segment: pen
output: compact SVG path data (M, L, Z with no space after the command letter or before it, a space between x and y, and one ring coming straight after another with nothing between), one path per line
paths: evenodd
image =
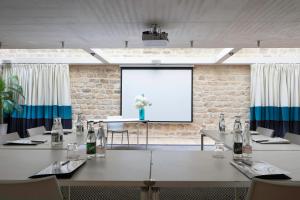
M65 161L61 166L63 166L69 163L71 161L69 160Z

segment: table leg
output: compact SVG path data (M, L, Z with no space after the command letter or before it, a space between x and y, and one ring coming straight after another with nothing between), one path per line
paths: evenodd
M148 147L148 136L149 124L150 123L146 122L146 151Z
M71 186L69 184L68 189L68 200L71 200Z
M201 151L205 150L204 149L204 140L205 134L203 132L201 135Z
M159 200L160 198L160 188L156 187L152 187L151 190L151 199L154 200Z
M149 200L150 199L149 196L149 187L142 187L141 189L141 193L140 200Z

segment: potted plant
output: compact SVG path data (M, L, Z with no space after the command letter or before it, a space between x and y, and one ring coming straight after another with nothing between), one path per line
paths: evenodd
M148 101L146 97L145 98L144 94L140 95L139 95L135 97L135 106L139 111L139 120L145 120L145 108L146 106L150 106L152 105L150 101Z
M0 76L0 134L6 134L7 132L7 124L4 124L4 114L10 114L15 111L19 112L22 111L22 107L19 104L19 99L20 97L24 98L22 86L20 86L18 77L16 76L10 76L7 81L4 80L2 76Z

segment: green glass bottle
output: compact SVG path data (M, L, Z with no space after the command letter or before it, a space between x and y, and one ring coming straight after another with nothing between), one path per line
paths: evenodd
M94 129L92 125L92 123L89 124L89 125L87 137L86 146L86 152L88 155L88 157L95 157L96 155L96 137Z

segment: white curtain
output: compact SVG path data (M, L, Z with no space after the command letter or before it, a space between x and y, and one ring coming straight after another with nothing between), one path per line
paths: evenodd
M26 130L25 129L40 125L44 125L49 129L51 129L53 117L61 117L63 122L64 128L71 128L71 100L70 89L69 66L66 64L12 64L3 66L3 75L4 79L12 75L17 75L21 84L25 98L23 105L23 113L14 113L12 116L12 125L18 127L9 127L14 131L19 131L20 135L24 134ZM20 128L18 123L23 123Z
M300 98L299 94L300 84L300 64L255 64L251 66L251 120L253 126L262 126L275 129L276 136L283 136L285 132L291 132L300 133Z
M3 68L3 75L4 79L12 75L17 75L22 86L25 98L25 105L71 105L70 89L69 66L66 64L13 64L7 65Z

